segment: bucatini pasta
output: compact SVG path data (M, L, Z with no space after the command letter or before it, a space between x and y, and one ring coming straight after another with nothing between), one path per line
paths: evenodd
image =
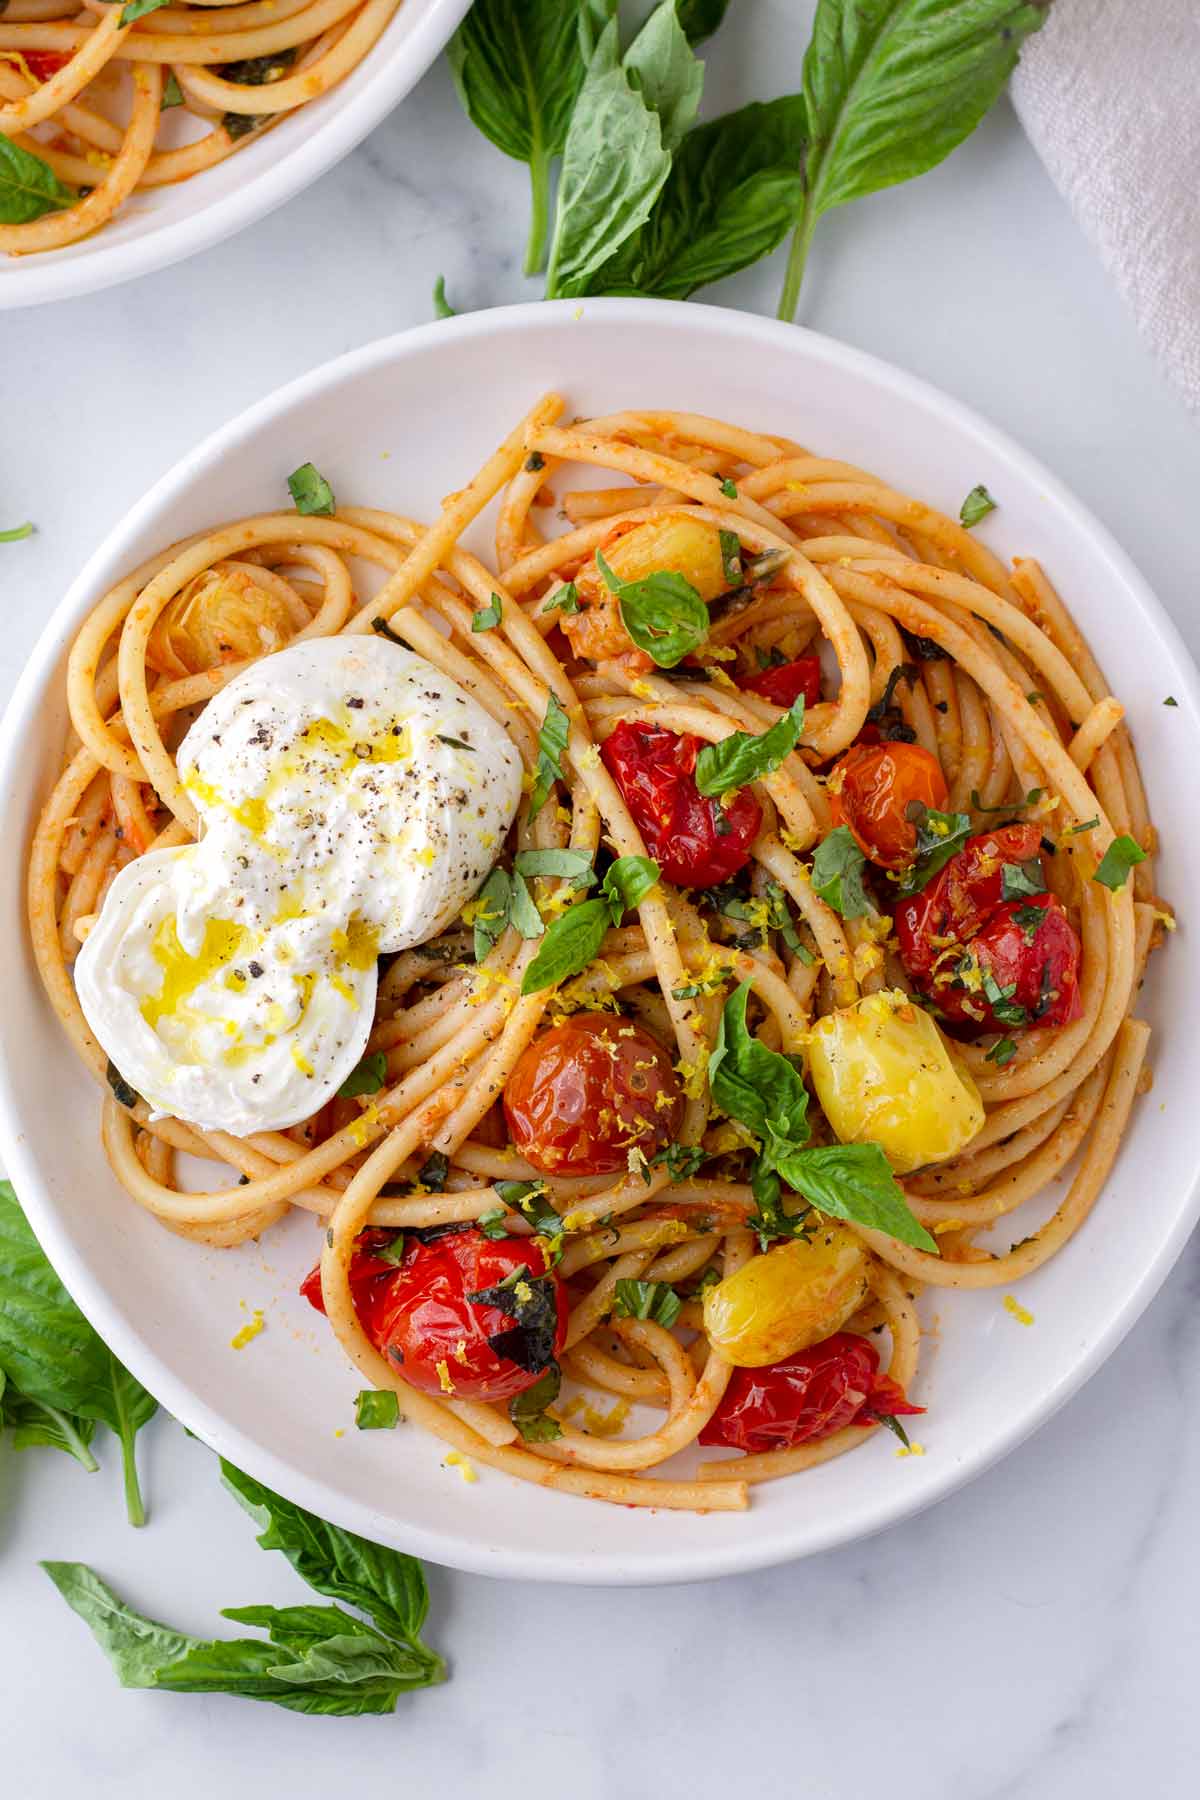
M401 0L249 0L245 5L212 0L154 6L142 0L85 0L82 9L59 0L10 0L0 13L0 134L9 140L21 165L11 172L22 192L40 197L11 223L0 223L0 251L21 254L57 249L90 235L110 221L132 196L190 178L220 163L282 118L326 93L356 67L385 30Z
M73 737L31 848L30 925L47 993L104 1094L101 1133L110 1166L133 1198L172 1230L214 1246L243 1243L298 1207L322 1224L320 1263L306 1283L389 1423L398 1410L474 1461L571 1494L663 1508L743 1509L751 1484L826 1461L914 1410L920 1334L914 1302L925 1288L1005 1289L1062 1248L1098 1198L1144 1075L1148 1027L1130 1015L1145 962L1171 918L1154 894L1150 819L1121 708L1043 570L1027 560L1006 567L961 524L862 471L782 439L683 412L631 411L567 424L556 395L543 397L430 527L382 510L338 504L315 469L292 487L303 510L240 520L170 546L104 596L74 642L67 678ZM149 953L130 1010L130 1038L167 1060L229 1065L227 1088L290 1059L275 1122L236 1132L148 1103L81 1012L71 964L155 868L194 878L222 856L232 869L228 923L211 902L199 951L161 897L143 922ZM433 719L446 774L435 809L456 825L469 816L487 855L460 871L464 905L434 883L428 916L395 937L396 893L450 856L429 823L401 842L410 877L366 859L374 897L340 902L310 854L299 900L281 821L330 834L343 783L351 816L431 777L417 698L379 725L363 685L378 664L387 694L407 669L474 730ZM338 1050L352 1074L306 1118L302 1094L332 1074L280 1005L274 1031L252 1036L244 997L275 956L311 1030L323 979L348 998ZM80 995L109 1040L98 935L80 959ZM176 1180L179 1153L203 1155L236 1175L200 1194ZM281 697L333 656L345 701ZM498 499L493 565L463 547L466 529ZM238 764L228 735L242 710L273 763ZM733 1450L677 1476L659 1467L695 1442ZM290 900L259 928L248 881ZM521 779L505 808L488 789L509 757ZM317 944L312 974L288 972L299 944ZM1011 1249L981 1239L1000 1220ZM1029 1226L1008 1216L1043 1197Z

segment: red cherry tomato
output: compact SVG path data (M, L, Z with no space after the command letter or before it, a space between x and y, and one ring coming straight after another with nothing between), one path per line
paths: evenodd
M896 908L895 923L902 959L911 977L923 981L949 944L966 942L1002 900L1002 871L1004 864L1024 864L1038 856L1041 832L1035 824L1010 824L971 838L921 892Z
M784 708L790 707L798 697L803 696L806 707L816 705L821 697L821 667L819 657L812 655L764 669L740 680L740 687L757 694Z
M950 796L937 759L917 744L897 742L854 746L839 760L831 773L827 787L834 827L847 824L863 852L872 862L889 869L902 869L914 859L917 828L908 816L908 808L918 802L933 810L945 810Z
M870 1425L873 1414L916 1415L926 1409L909 1404L897 1382L878 1374L878 1352L865 1338L849 1332L841 1332L774 1365L756 1368L735 1368L718 1409L698 1437L701 1445L720 1445L755 1453L793 1447L826 1436L850 1424Z
M24 53L24 60L29 71L39 82L44 83L68 64L72 59L72 52L61 53L50 51L41 51L31 50Z
M970 1029L1008 1032L1015 1026L1038 1028L1063 1025L1078 1017L1082 1009L1078 991L1081 944L1058 898L1045 894L1005 903L993 911L978 932L963 947L963 956L969 958L969 969L992 981L1003 997L993 1004L985 990L976 988L974 973L956 973L963 958L952 953L924 988L947 1019Z
M505 1087L504 1110L513 1146L541 1172L586 1175L612 1172L627 1167L630 1148L640 1149L648 1160L677 1135L684 1111L683 1094L669 1054L645 1028L619 1017L586 1013L573 1016L537 1037L520 1057Z
M368 1338L412 1386L427 1392L473 1399L505 1400L533 1386L565 1340L568 1310L562 1283L548 1268L541 1248L530 1239L513 1237L493 1241L469 1226L424 1243L409 1236L400 1265L384 1260L379 1253L395 1242L395 1232L372 1229L361 1233L351 1263L350 1284L355 1306ZM517 1318L495 1306L470 1300L470 1294L496 1287L522 1269L531 1283L543 1276L549 1287L540 1291L554 1304L553 1337L540 1347L534 1333L521 1331ZM323 1312L319 1264L303 1282L300 1292ZM523 1366L532 1358L539 1366Z
M694 777L695 761L704 741L694 736L678 734L659 726L621 721L602 746L602 761L616 782L651 855L658 862L667 880L682 887L706 887L723 883L748 863L751 845L761 826L761 809L748 788L736 791L727 807L699 793Z

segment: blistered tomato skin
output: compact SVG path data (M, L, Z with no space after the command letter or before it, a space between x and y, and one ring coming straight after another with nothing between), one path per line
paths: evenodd
M806 1350L767 1367L734 1370L717 1410L699 1435L701 1445L727 1447L755 1454L790 1448L828 1436L851 1424L869 1425L877 1415L914 1415L926 1410L908 1403L902 1388L888 1376L878 1374L878 1352L865 1337L841 1331Z
M802 695L807 708L816 705L821 697L821 664L818 656L804 656L790 662L771 667L741 678L739 684L742 688L769 700L780 707L789 708Z
M964 947L962 958L951 958L927 985L930 996L948 1020L969 1031L1010 1031L1015 1028L1036 1029L1067 1024L1082 1014L1079 991L1081 944L1058 898L1045 894L1000 905ZM997 1014L982 984L988 976L1004 994L1004 1008L1021 1008L1023 1019ZM1034 924L1034 915L1040 912L1041 922Z
M894 912L897 938L906 970L914 979L924 981L939 957L946 962L943 952L950 943L964 943L978 931L990 913L1002 903L1003 864L1026 864L1039 856L1040 828L1034 824L1011 824L972 837L919 894L901 903Z
M545 1174L591 1175L626 1169L631 1149L638 1149L647 1161L677 1136L683 1117L684 1097L669 1054L648 1030L619 1016L585 1013L572 1016L535 1038L520 1057L504 1091L504 1109L512 1144L536 1169Z
M776 1246L706 1290L703 1302L704 1327L715 1352L739 1367L762 1367L792 1355L837 1331L862 1304L867 1295L866 1256L861 1244L843 1226L827 1220L817 1228L809 1241L795 1240Z
M917 831L907 811L916 802L938 812L947 809L949 794L938 760L917 744L886 743L874 745L854 745L834 766L827 787L833 826L848 825L864 854L879 867L898 870L914 861Z
M563 1348L569 1312L560 1280L548 1270L542 1250L529 1238L490 1240L471 1227L426 1243L409 1237L399 1266L378 1255L395 1240L395 1232L371 1229L361 1234L351 1262L350 1285L356 1311L368 1338L412 1386L427 1392L469 1399L506 1400L534 1385L542 1370L528 1370L494 1350L488 1339L512 1330L515 1318L495 1307L470 1301L469 1294L500 1285L517 1270L526 1269L531 1280L545 1275L556 1307L555 1356ZM300 1293L323 1312L319 1264L303 1282Z
M666 880L681 887L710 887L728 880L748 863L751 846L761 827L762 811L749 788L724 797L728 805L700 794L693 774L703 740L653 725L622 721L607 738L601 750L602 761L615 781L644 840L649 855L659 862Z
M960 1153L984 1123L984 1109L972 1077L955 1056L931 1016L900 990L884 990L820 1018L808 1036L809 1072L820 1104L835 1135L843 1143L878 1141L894 1170L900 1175Z

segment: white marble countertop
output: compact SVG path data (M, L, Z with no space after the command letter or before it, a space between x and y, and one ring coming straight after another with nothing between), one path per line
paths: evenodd
M1200 1242L1195 1242L1146 1317L1089 1387L1005 1464L928 1514L872 1541L770 1573L708 1586L611 1592L504 1585L432 1569L433 1639L451 1661L451 1683L403 1702L396 1720L310 1720L241 1701L120 1692L99 1652L35 1566L38 1556L89 1560L148 1612L203 1631L215 1605L298 1598L287 1565L256 1550L249 1522L219 1489L210 1457L169 1420L155 1421L141 1451L153 1519L139 1535L124 1526L113 1456L93 1478L49 1452L0 1453L0 1789L11 1800L236 1794L305 1800L353 1783L363 1794L486 1791L498 1800L735 1793L826 1800L1108 1800L1136 1791L1163 1800L1195 1795L1200 1722L1192 1697L1200 1638L1200 1561L1194 1553L1194 1496L1200 1485ZM0 526L35 518L38 537L0 553L0 692L6 694L44 618L105 529L186 449L237 409L322 359L427 318L436 273L460 309L523 298L524 175L465 126L443 64L343 166L261 225L206 256L127 288L3 320L4 401L0 422ZM1200 488L1200 446L1005 106L939 172L824 223L809 267L805 321L933 380L1007 428L1074 486L1140 563L1196 651L1200 646L1193 525ZM709 65L715 109L797 85L807 8L788 0L743 0L741 40L727 27ZM778 260L705 297L772 311L782 275Z

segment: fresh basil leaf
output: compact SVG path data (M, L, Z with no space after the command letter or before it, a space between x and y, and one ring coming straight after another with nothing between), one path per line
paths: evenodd
M668 1329L675 1323L682 1309L682 1300L670 1284L653 1280L619 1279L615 1285L613 1313L616 1318L626 1317L656 1322Z
M736 731L717 743L706 743L698 753L695 769L695 782L701 794L714 797L762 778L776 770L798 742L803 728L805 701L801 694L783 716L765 732L758 734Z
M394 1390L362 1390L355 1397L355 1423L358 1430L392 1429L399 1423L400 1416L398 1396Z
M525 973L522 984L522 995L535 993L557 984L585 968L597 955L610 922L609 906L604 900L597 898L576 904L549 924L540 948Z
M503 616L503 604L500 596L493 592L488 606L474 612L472 616L471 629L473 633L478 634L491 630L500 624Z
M31 222L51 212L67 208L75 204L79 196L59 180L47 163L6 136L0 135L0 224L21 224ZM29 535L22 527L13 535Z
M387 1054L381 1051L364 1056L351 1072L338 1091L340 1097L348 1098L376 1094L385 1087L387 1076Z
M432 295L432 302L435 319L444 319L457 316L456 311L449 303L446 296L444 275L439 274L434 283Z
M919 802L912 802L906 811L916 830L915 856L913 864L905 871L897 890L901 897L908 897L924 889L933 876L940 871L963 846L972 834L971 817L965 813L948 813L929 808Z
M1131 869L1146 859L1146 853L1130 835L1122 834L1113 839L1094 873L1093 879L1115 892L1122 890Z
M676 151L668 177L646 223L600 264L587 281L587 292L595 294L640 294L681 299L750 265L776 249L796 222L805 192L800 167L804 144L804 105L799 94L763 104L757 102L692 129ZM737 487L728 479L722 486L727 498L737 500Z
M668 0L653 13L622 63L617 19L610 19L598 36L573 110L564 145L546 287L547 299L584 294L591 274L645 223L670 171L672 145L692 121L698 103L702 68L694 59Z
M1001 899L1005 902L1022 899L1031 895L1041 894L1047 892L1040 862L1035 858L1025 863L1003 863L1001 870Z
M947 5L945 0L819 0L803 73L808 143L803 162L805 194L779 310L781 318L794 318L808 248L817 222L828 210L926 172L946 157L974 129L1003 90L1024 39L1044 22L1047 8L1038 0L969 0L968 4Z
M65 1412L38 1401L29 1400L8 1383L0 1370L0 1429L7 1427L13 1431L13 1447L18 1450L39 1446L55 1448L70 1455L90 1473L97 1472L99 1465L89 1449L96 1425L93 1420Z
M1008 1037L999 1038L985 1054L985 1059L999 1067L1004 1067L1014 1058L1017 1052L1017 1046L1014 1040Z
M544 935L545 926L522 875L515 871L511 878L508 911L508 921L522 938L529 940Z
M555 781L563 779L561 757L566 747L569 734L569 723L567 715L554 694L549 693L547 708L538 736L538 757L534 782L529 799L529 823L534 820L547 799Z
M904 1243L937 1255L937 1243L913 1216L880 1145L871 1142L800 1149L779 1157L775 1163L783 1182L823 1213L867 1228L882 1231Z
M660 1164L666 1167L672 1184L689 1180L707 1159L707 1154L700 1144L684 1144L672 1142L661 1148L651 1159L651 1165Z
M558 589L555 593L541 608L542 614L559 611L567 615L575 615L581 611L576 583L568 582Z
M969 492L962 503L960 510L960 520L964 527L971 528L996 508L996 503L984 485L979 484Z
M310 461L295 470L288 478L287 484L297 510L301 515L329 516L334 513L336 504L333 491L329 483Z
M441 1660L421 1644L419 1635L427 1614L428 1596L423 1570L418 1560L331 1524L283 1498L221 1458L222 1479L261 1529L257 1541L261 1549L279 1549L302 1579L317 1592L358 1608L371 1619L379 1632L411 1647L441 1677Z
M137 1477L134 1449L136 1434L157 1409L157 1402L109 1351L70 1298L42 1252L8 1181L0 1181L0 1370L21 1396L71 1420L81 1418L106 1423L121 1442L127 1514L131 1524L142 1525L145 1515Z
M615 574L599 550L595 560L607 587L618 599L622 621L631 639L661 667L672 668L704 642L709 630L709 611L696 589L677 571L658 571L639 581L624 583Z
M873 910L862 881L866 858L848 826L842 825L830 832L816 848L812 859L811 878L814 891L836 912L847 919L859 917Z
M631 855L617 858L610 866L603 879L602 895L609 908L613 924L619 926L626 910L634 910L659 881L662 872L657 862L647 857Z
M127 26L139 19L171 3L171 0L126 0L121 15L120 25Z
M746 1219L747 1226L756 1233L761 1251L766 1251L772 1242L784 1237L809 1242L818 1226L815 1213L807 1204L797 1213L787 1213L783 1207L780 1178L762 1153L755 1157L750 1170L750 1186L756 1202L757 1211Z
M808 1094L802 1078L788 1058L767 1048L749 1030L745 1020L751 984L745 980L725 1002L708 1065L708 1077L715 1106L765 1141L778 1138L799 1145L806 1142L811 1132L807 1123Z
M526 878L542 877L549 878L555 877L568 879L574 889L585 889L593 883L595 876L592 858L588 853L578 850L550 848L541 850L521 851L514 859L514 870Z
M580 31L581 0L478 0L448 45L447 55L459 97L471 121L505 154L529 165L532 190L532 219L523 272L534 275L544 264L552 160L562 152L587 64Z
M562 1373L557 1361L553 1361L538 1380L529 1388L512 1398L509 1405L509 1416L526 1442L543 1442L552 1441L562 1436L561 1426L546 1410L557 1398L561 1389Z
M392 1712L401 1693L442 1679L440 1659L421 1660L407 1644L393 1642L337 1607L251 1607L227 1610L223 1616L269 1629L270 1642L249 1638L205 1641L186 1635L130 1609L86 1564L43 1561L42 1566L71 1608L87 1623L124 1686L180 1692L225 1693L269 1702L304 1713L346 1715Z
M475 1220L476 1227L489 1241L500 1241L511 1235L507 1229L508 1209L502 1206L488 1209Z
M689 43L694 46L716 32L722 22L731 0L675 0L677 16Z
M502 933L507 922L510 896L510 877L505 869L497 867L492 870L475 898L473 920L473 946L476 963L483 963Z

